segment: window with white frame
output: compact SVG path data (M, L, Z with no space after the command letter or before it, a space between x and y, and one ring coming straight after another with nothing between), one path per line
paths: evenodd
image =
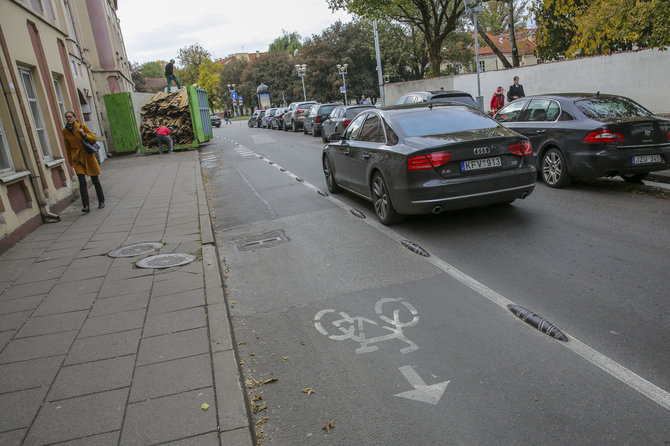
M30 111L33 119L33 122L42 154L45 159L52 159L52 153L41 110L36 91L32 74L30 70L23 68L19 68Z
M55 77L54 78L54 86L59 107L60 111L60 117L62 126L65 126L65 120L64 116L66 112L66 109L63 96L60 79Z
M485 61L481 60L479 62L479 72L484 72L486 71L485 66Z
M0 172L7 170L13 170L13 165L11 157L9 150L9 147L4 130L3 124L0 118Z

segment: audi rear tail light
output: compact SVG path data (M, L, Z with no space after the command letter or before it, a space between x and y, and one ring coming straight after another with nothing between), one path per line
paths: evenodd
M593 132L586 136L583 141L585 143L601 143L622 142L626 140L623 135L606 129L602 129Z
M508 148L510 152L517 155L524 156L532 155L533 152L531 143L528 141L521 141L521 142L509 145Z
M343 120L343 124L345 127L349 125L351 122L350 118L349 120Z
M452 154L448 152L437 152L423 155L413 156L408 158L408 170L412 171L415 170L422 170L436 168L449 162L452 158Z

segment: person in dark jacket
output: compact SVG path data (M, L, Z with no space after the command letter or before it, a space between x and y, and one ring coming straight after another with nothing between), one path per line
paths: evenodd
M101 172L97 159L94 154L87 151L81 140L85 137L90 143L95 143L97 139L85 124L80 124L76 119L74 112L68 110L65 114L66 126L62 129L68 158L78 177L80 188L80 194L83 206L82 212L86 213L90 213L86 176L90 176L92 182L95 188L98 201L98 208L101 209L105 207L105 199L101 184L98 178Z
M507 93L507 98L509 102L522 97L525 97L523 86L519 84L519 77L514 75L513 81L513 85L510 86Z
M171 85L173 79L178 89L182 87L181 86L179 80L174 73L174 64L175 60L171 59L165 67L165 75L167 82L167 91L170 92L171 90Z

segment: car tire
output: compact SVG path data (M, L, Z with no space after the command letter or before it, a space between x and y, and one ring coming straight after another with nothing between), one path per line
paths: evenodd
M251 128L252 128L252 124L250 120L248 122L248 127Z
M561 151L555 148L550 148L542 154L540 169L542 179L547 186L554 188L563 188L570 184L571 178L567 170L567 165L566 160Z
M648 172L643 173L626 175L620 175L623 180L630 183L638 184L642 184L644 179L648 176Z
M324 155L322 161L323 172L329 192L333 193L337 193L342 190L335 180L331 162L328 157L329 156Z
M297 131L298 133L298 129L295 121L292 121L291 126L292 124L292 132L296 133Z
M384 225L390 225L401 221L402 216L395 211L392 203L387 184L382 175L377 171L373 176L371 184L371 193L375 212L380 222Z
M313 137L318 137L321 132L316 130L316 129L313 125L311 133Z
M323 143L328 143L329 141L329 140L326 136L325 132L322 129L321 134L321 136Z

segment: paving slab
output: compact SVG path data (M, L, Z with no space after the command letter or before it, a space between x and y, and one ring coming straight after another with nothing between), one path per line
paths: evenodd
M79 311L85 310L89 310L94 303L96 294L94 293L90 293L86 294L68 294L70 295L60 297L48 296L41 303L33 315L33 317L38 316L42 316Z
M61 355L67 353L71 345L77 334L77 331L66 332L11 340L0 354L0 364L4 364L14 362L47 357Z
M32 311L27 311L17 312L5 314L0 314L0 332L10 330L15 330L21 327L32 313Z
M68 365L96 361L103 359L112 358L136 353L141 334L141 330L132 330L123 332L109 334L79 339L75 341L66 359L64 364Z
M217 433L210 433L208 434L200 435L191 437L181 440L173 441L175 442L164 443L165 446L218 446L222 445L227 446L227 445L234 446L241 446L245 443L240 443L220 442L219 437Z
M46 298L46 294L38 295L26 297L17 298L9 300L4 301L0 301L0 314L7 314L19 312L23 312L27 310L33 310L39 306L41 302Z
M83 338L124 331L142 328L144 324L146 309L140 309L126 312L117 313L96 317L90 317L86 322L80 331L79 338Z
M76 311L71 312L45 316L39 317L33 317L28 320L18 332L14 338L21 338L68 331L78 330L82 327L89 311Z
M11 331L0 332L0 351L7 345L13 336L15 332L13 330L9 330Z
M234 352L232 351L218 352L213 354L215 386L217 397L217 401L221 402L218 407L221 431L225 431L248 427L249 423L246 404L244 397L244 391L241 386L236 357Z
M174 278L170 277L166 280L157 280L152 289L152 297L157 297L169 294L173 294L198 289L204 289L204 283L202 274L183 274L183 273Z
M142 339L140 346L137 363L138 367L144 365L197 355L209 352L209 342L206 328L201 328Z
M220 432L220 439L221 445L228 446L226 445L234 446L253 446L252 433L248 427L244 427L230 431Z
M132 381L135 362L135 354L121 357L64 367L59 372L47 396L47 401L51 401L97 393L130 386Z
M2 407L2 411L0 411L0 431L4 431L29 427L35 415L39 410L47 390L47 388L37 388L14 392L0 395L0 407Z
M54 279L59 279L67 268L67 265L59 266L44 265L45 261L40 263L34 263L28 268L23 270L25 272L12 282L15 285L33 283L36 277L43 280Z
M134 376L129 401L136 402L193 390L213 386L211 355L205 354L137 367Z
M66 297L77 294L94 293L98 293L103 282L104 278L100 277L96 278L87 278L81 279L75 283L76 282L62 283L56 283L49 293L49 297Z
M19 446L21 445L27 429L18 429L20 430L15 430L7 432L0 432L0 444L4 446Z
M50 385L56 376L63 361L65 355L51 357L0 365L0 375L2 378L0 381L0 393L4 393L19 390L24 390L37 387Z
M117 390L48 403L42 407L26 438L24 445L31 446L51 444L56 442L77 439L87 436L119 430L122 424L128 389Z
M120 433L119 431L90 436L75 440L63 442L58 444L58 446L117 446Z
M0 296L0 300L4 301L17 298L45 294L49 292L56 282L55 278L54 279L44 280L18 285L12 286Z
M150 276L144 276L140 277L132 278L119 282L120 281L105 280L98 296L101 298L119 296L130 294L135 294L139 292L151 290L153 283L153 278Z
M147 316L144 328L144 332L143 336L146 338L159 335L175 332L188 330L196 328L206 327L207 323L207 318L204 307L193 308L171 312L152 315Z
M102 299L97 299L90 313L89 317L97 317L111 314L127 312L140 309L145 309L149 303L149 294L145 291L144 293L127 295Z
M175 294L171 294L152 298L149 304L148 314L151 315L173 311L205 305L205 301L204 288Z
M127 408L127 413L123 428L120 445L154 444L182 439L188 437L217 431L217 424L213 388L207 388L141 402L129 404ZM211 407L206 411L201 409L202 403L208 403Z

